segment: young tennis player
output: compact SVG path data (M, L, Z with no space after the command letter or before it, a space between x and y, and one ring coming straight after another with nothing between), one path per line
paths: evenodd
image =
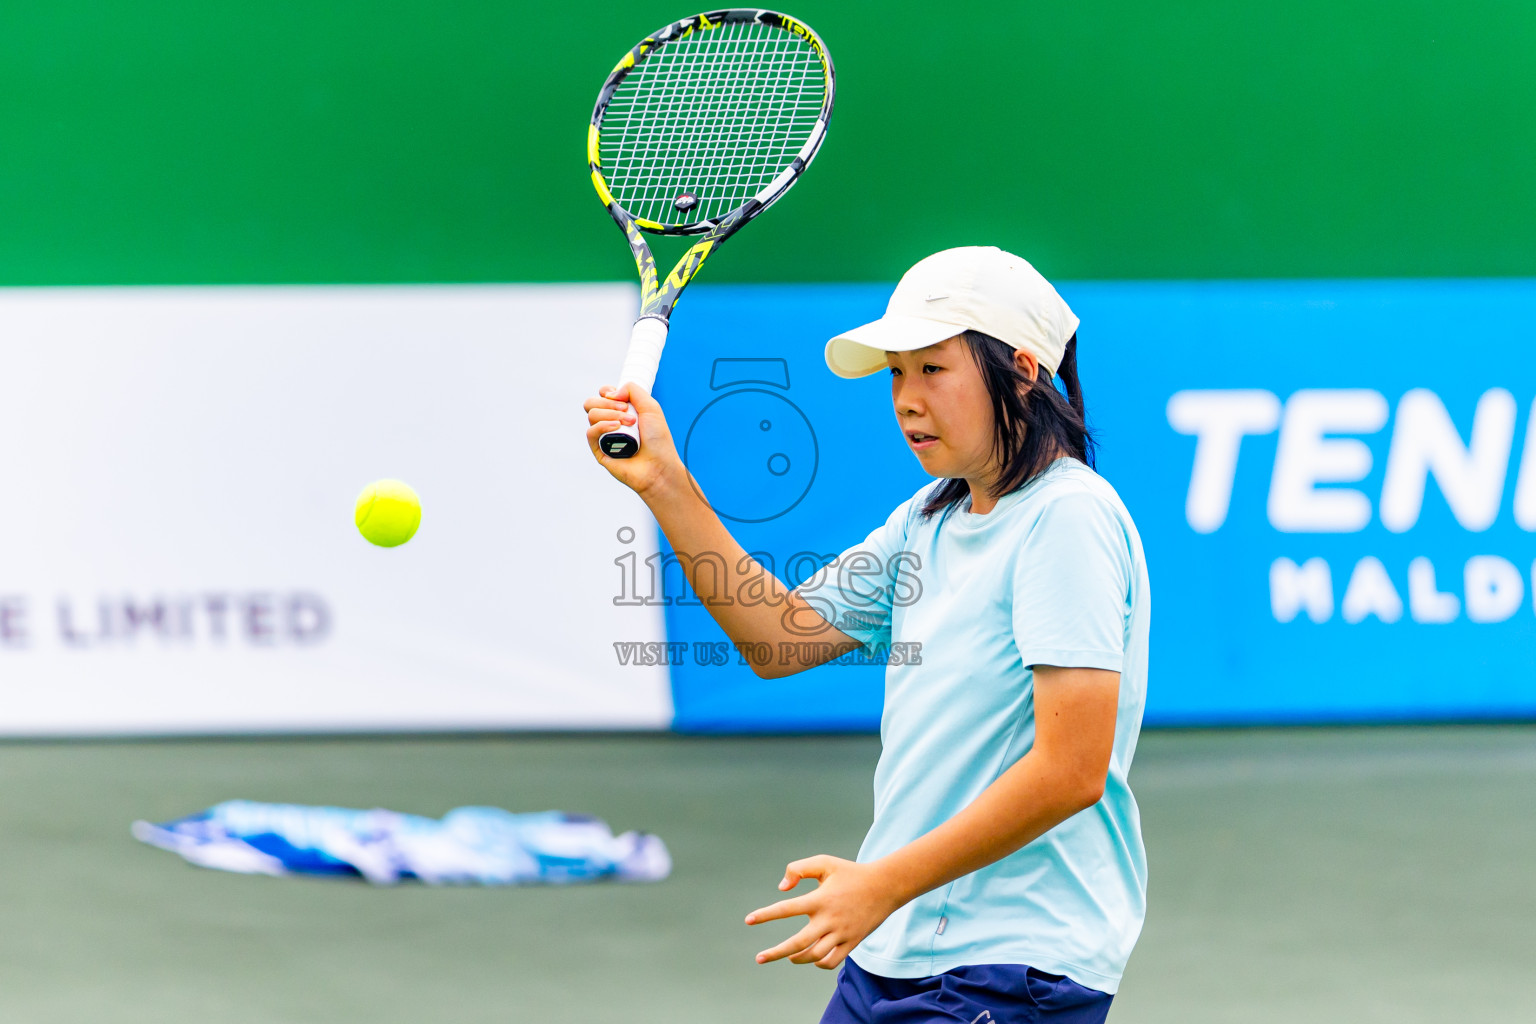
M1144 918L1146 869L1137 808L1127 782L1145 701L1150 592L1142 548L1132 520L1110 484L1096 474L1076 367L1076 318L1055 290L1024 260L993 247L964 247L928 256L902 278L883 317L829 341L825 360L841 378L888 371L898 429L926 472L935 477L867 538L790 591L736 545L678 458L659 405L639 387L607 388L587 402L589 447L608 470L642 495L681 558L691 583L733 641L804 653L808 633L833 641L823 660L857 649L919 644L920 656L888 663L873 823L855 862L824 855L789 863L780 890L814 878L818 888L750 913L746 924L803 916L809 920L793 936L758 955L760 964L782 958L842 971L822 1024L1102 1022ZM638 412L644 447L627 462L602 456L596 441L623 413L626 398ZM767 679L812 666L778 655L753 667ZM766 600L710 604L716 588L731 596L755 580ZM709 551L723 556L729 571L719 580L695 558Z

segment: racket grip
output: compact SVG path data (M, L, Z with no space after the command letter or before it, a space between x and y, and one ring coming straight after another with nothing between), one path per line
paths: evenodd
M658 317L646 316L636 321L633 327L630 343L619 377L618 384L637 383L648 392L652 389L668 332L668 322ZM638 416L636 424L622 424L615 430L604 433L599 442L600 451L612 458L630 459L640 451ZM634 412L633 404L626 403L625 412Z

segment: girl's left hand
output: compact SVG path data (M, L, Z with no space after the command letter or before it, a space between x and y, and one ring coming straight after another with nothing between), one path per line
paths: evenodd
M816 879L819 884L814 891L752 912L745 919L748 925L808 914L809 922L792 937L755 957L761 965L787 956L792 963L812 963L828 971L839 966L851 950L902 904L893 895L877 866L821 855L790 863L778 888L783 892L793 888L804 878Z

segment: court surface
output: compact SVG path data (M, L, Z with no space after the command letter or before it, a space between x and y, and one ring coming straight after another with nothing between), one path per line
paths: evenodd
M474 738L40 743L0 744L0 914L0 1019L31 1024L196 1020L203 1024L454 1022L815 1022L834 978L811 967L753 964L752 955L789 931L786 922L746 929L744 913L772 899L785 861L820 851L852 857L869 819L875 738L495 737ZM1131 781L1141 805L1151 868L1148 922L1109 1020L1113 1022L1427 1022L1525 1019L1536 1001L1532 930L1536 904L1536 727L1507 726L1144 733ZM661 885L485 890L236 876L197 869L129 838L133 818L169 819L230 797L396 809L436 815L459 804L581 811L662 834L675 856L675 875Z

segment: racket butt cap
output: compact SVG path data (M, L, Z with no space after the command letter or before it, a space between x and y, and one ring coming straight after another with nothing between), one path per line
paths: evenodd
M601 436L599 443L600 448L609 458L628 459L637 454L640 446L638 440L626 433L614 431Z

